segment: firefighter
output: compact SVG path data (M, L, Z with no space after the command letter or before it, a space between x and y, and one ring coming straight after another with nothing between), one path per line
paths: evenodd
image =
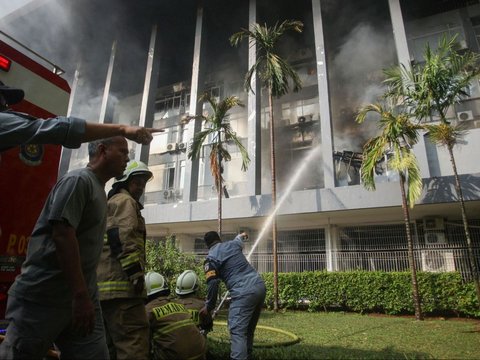
M146 232L145 223L140 211L144 208L139 201L144 192L146 184L152 177L152 173L143 162L133 160L128 163L123 175L115 180L108 195L107 218L107 229L100 263L97 269L98 284L101 304L107 336L110 340L109 345L111 357L118 359L148 359L148 321L146 316L144 303L146 298L146 293L144 285L145 251Z
M150 325L151 360L168 360L205 359L206 351L206 340L194 323L189 312L184 305L179 303L170 297L170 291L166 282L163 276L156 272L148 272L145 279L148 298L148 302L146 306Z
M26 114L16 112L9 110L9 106L19 103L24 97L24 90L10 87L0 81L0 152L15 146L26 144L58 144L70 148L78 148L81 143L94 141L94 140L116 136L123 136L128 139L145 145L149 144L153 138L152 133L165 131L162 129L154 129L118 124L102 124L95 122L88 122L82 119L71 117L62 117L62 116L40 121L36 118Z
M244 241L248 239L248 235L243 232L230 241L222 242L217 232L211 231L205 234L204 239L209 251L204 266L207 285L207 299L204 307L200 312L200 316L206 316L211 314L215 307L218 293L219 284L222 279L231 295L231 302L229 308L228 321L231 340L231 359L243 359L251 358L253 347L254 334L266 293L265 285L263 280L255 269L250 265L243 252Z
M186 270L177 278L175 291L178 297L175 301L184 305L191 314L192 315L192 319L203 334L211 330L213 320L209 317L200 319L199 312L204 307L205 300L197 296L197 292L199 288L199 279L196 273L191 270Z

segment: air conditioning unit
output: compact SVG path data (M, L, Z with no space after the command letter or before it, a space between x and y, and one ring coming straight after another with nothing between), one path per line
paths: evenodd
M450 272L456 270L453 251L437 250L426 250L421 253L422 270L428 272Z
M297 118L297 122L301 124L304 123L312 121L313 117L313 115L309 114L310 115L306 115L298 116Z
M444 232L440 231L426 231L424 235L425 243L427 245L431 245L446 244L446 238Z
M459 121L465 121L472 120L474 119L473 112L470 110L465 111L457 112L457 117Z
M165 191L164 189L163 195L165 199L170 199L175 197L176 195L176 191L173 189L166 189Z
M187 149L187 145L189 145L185 142L181 142L183 143L178 143L177 145L177 149L183 151L185 151Z
M443 218L439 217L428 217L423 219L423 227L424 231L435 230L444 230L445 228L445 223Z
M177 148L177 143L168 143L166 146L166 150L169 152L175 151Z

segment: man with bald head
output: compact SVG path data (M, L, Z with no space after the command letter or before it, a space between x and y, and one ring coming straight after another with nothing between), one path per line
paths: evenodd
M104 189L105 184L110 178L122 175L128 160L128 146L124 137L114 137L95 141L89 144L89 163L86 168L73 170L60 179L50 193L35 226L28 246L27 255L20 274L10 289L6 317L9 322L5 340L0 346L0 359L42 359L53 342L60 351L62 358L75 359L109 359L98 296L96 270L100 257L106 225L106 197Z

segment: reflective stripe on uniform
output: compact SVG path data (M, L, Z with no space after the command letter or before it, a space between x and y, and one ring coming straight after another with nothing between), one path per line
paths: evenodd
M191 314L191 318L196 325L200 325L200 322L199 311L195 309L187 309Z
M156 339L160 338L162 334L166 334L173 331L186 326L195 326L192 321L191 318L188 318L174 323L160 328L155 330L154 339Z
M159 320L164 317L173 314L190 314L187 310L184 305L170 302L166 304L159 307L156 307L151 310L157 320Z
M129 290L131 285L129 281L108 281L106 282L101 282L97 283L100 292L119 291L127 291Z
M140 257L138 253L136 252L124 258L120 259L120 261L122 268L128 267L128 266L132 264L140 261Z

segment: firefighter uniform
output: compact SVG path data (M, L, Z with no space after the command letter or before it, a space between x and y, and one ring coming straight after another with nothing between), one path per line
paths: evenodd
M162 360L205 359L206 347L206 341L192 320L191 314L184 305L166 296L160 296L147 304L146 307L150 325L151 353L153 360Z
M192 319L197 326L197 327L201 328L201 322L199 314L199 311L203 308L205 304L205 300L203 299L198 298L193 294L189 295L186 295L175 299L175 302L179 303L185 306L186 309L190 312Z
M117 359L148 359L148 322L145 311L144 301L146 297L146 292L143 285L145 262L145 247L146 233L145 222L140 212L142 206L124 188L108 200L107 232L105 238L100 263L97 270L99 292L106 330L114 346Z

